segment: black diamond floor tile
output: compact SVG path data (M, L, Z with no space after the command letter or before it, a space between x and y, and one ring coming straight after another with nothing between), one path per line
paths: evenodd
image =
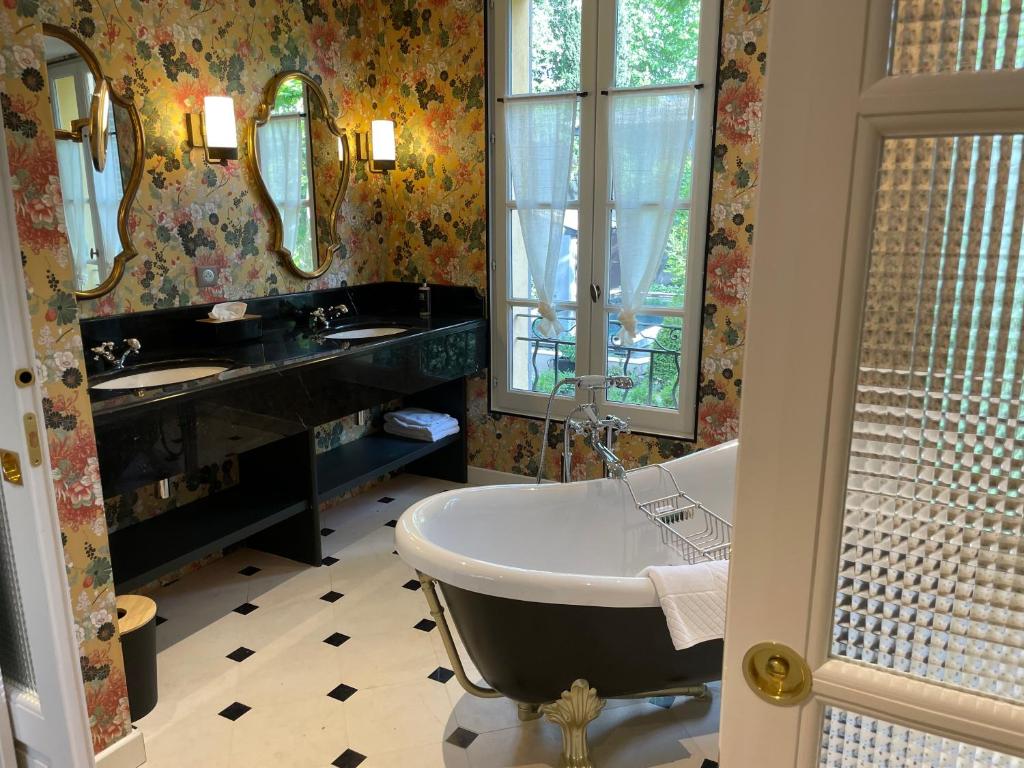
M167 619L159 615L156 615L155 620L156 626L159 626L167 621Z
M397 526L397 520L391 520L384 524L388 527L396 528Z
M261 568L255 566L249 565L237 572L244 576L250 576L254 575L262 570Z
M247 615L258 609L259 606L246 602L234 609L234 612L238 613L242 615Z
M705 759L702 764L700 768L718 768L719 764L715 761L709 759Z
M349 636L337 632L324 639L324 643L337 647L341 646L345 642L350 639Z
M457 727L449 736L446 741L455 746L465 749L469 747L478 737L477 733L461 727Z
M443 683L448 682L454 675L453 671L443 667L439 667L428 675L428 679L434 680Z
M323 527L320 532L323 537L327 537L336 531L328 527Z
M403 587L409 590L414 591L421 589L421 583L417 580L413 579L403 584Z
M344 596L343 594L332 590L321 596L320 599L327 602L331 603L335 602Z
M322 559L322 565L330 567L340 561L337 558L331 556L327 556Z
M244 661L254 654L255 652L243 646L233 651L225 657L236 662L240 662Z
M351 749L346 749L346 751L333 761L331 765L335 768L355 768L366 760L365 756Z
M358 690L350 686L344 684L340 684L326 695L339 701L344 702L354 694Z
M252 709L250 707L239 702L234 702L217 714L232 721L236 721Z
M391 503L395 500L393 497L385 496L378 499L379 504L380 503L388 504Z
M423 619L417 623L413 628L420 630L424 632L429 632L433 630L436 626L435 622L429 619Z

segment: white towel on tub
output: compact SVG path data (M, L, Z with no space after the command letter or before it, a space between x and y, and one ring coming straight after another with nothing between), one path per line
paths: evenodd
M728 576L728 560L718 560L694 565L652 566L644 569L639 575L649 577L653 583L667 621L669 632L676 650L684 650L705 641L724 638L725 622L726 592Z

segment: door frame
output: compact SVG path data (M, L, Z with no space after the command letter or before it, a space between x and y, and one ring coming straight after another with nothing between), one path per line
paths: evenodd
M830 705L1010 754L1024 754L1024 706L835 658L830 655L836 581L873 214L877 162L884 137L1024 130L1024 88L1024 70L888 77L886 69L894 0L839 3L796 0L772 8L758 229L750 305L726 636L721 737L722 768L805 766L818 765L824 708ZM748 648L760 641L784 642L805 659L814 676L812 697L795 707L771 706L755 696L744 677L743 660Z
M35 375L30 386L15 385L15 372L20 369L37 370L14 209L5 130L0 123L0 272L0 400L18 423L24 414L35 413L42 461L33 467L29 459L28 440L24 429L3 430L3 447L20 454L23 485L14 485L1 480L13 545L21 560L16 564L36 680L35 692L8 686L6 699L19 752L32 750L29 755L56 767L87 768L95 763L70 601L63 548L42 409L42 391Z

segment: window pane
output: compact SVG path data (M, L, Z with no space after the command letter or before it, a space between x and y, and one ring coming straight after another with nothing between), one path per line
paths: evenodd
M885 142L878 174L873 239L866 295L842 535L832 653L884 669L1016 701L1024 700L1024 536L1024 500L1020 491L1024 436L1024 353L1021 332L1024 315L1024 254L1021 249L1024 197L1020 176L1024 141L1020 135L890 139Z
M685 300L687 259L688 259L689 210L678 210L675 214L674 222L656 274L651 285L645 304L650 307L661 307L682 308ZM621 276L617 244L618 236L615 220L615 212L611 211L611 217L609 274L607 283L609 287L608 304L619 305L622 300Z
M561 251L557 271L554 299L560 302L575 302L577 297L578 241L579 213L575 208L565 212ZM518 212L513 210L510 215L510 251L511 261L509 298L538 300L538 296L530 276L525 247Z
M830 706L825 709L819 766L823 768L874 768L878 766L919 766L933 768L1024 768L1024 760L965 743Z
M554 338L543 336L537 329L541 316L536 308L514 305L510 310L511 343L509 347L512 351L510 363L511 389L533 392L549 393L558 378L575 375L576 345L576 315L574 311L564 310L558 312L558 319L565 330ZM570 397L574 394L571 387L566 387L559 395Z
M510 93L516 94L567 91L578 91L580 87L581 0L513 0L510 4Z
M15 556L11 534L9 528L8 513L4 500L3 489L0 485L0 665L5 683L17 685L28 690L35 690L35 678L18 576L14 561Z
M608 315L606 375L627 375L633 378L635 385L633 389L626 391L614 389L607 392L608 400L636 405L677 410L679 405L679 387L682 329L682 319L678 317L665 317L654 315L638 315L637 320L637 334L632 344L625 345L620 337L621 325L617 314L612 313Z
M697 81L701 1L697 0L618 0L616 40L615 83L617 87L635 87Z
M1023 68L1024 64L1024 28L1021 24L1021 2L980 2L976 0L900 0L894 15L890 72L894 75Z

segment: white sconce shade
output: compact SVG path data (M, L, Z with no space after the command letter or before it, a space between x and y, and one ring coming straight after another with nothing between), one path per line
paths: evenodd
M203 117L205 142L208 156L211 161L220 161L238 158L238 143L236 123L233 99L229 97L217 96L206 96L204 100L204 112Z
M396 153L395 130L394 122L390 120L373 120L371 124L371 161L376 168L383 169L394 169L396 161Z

